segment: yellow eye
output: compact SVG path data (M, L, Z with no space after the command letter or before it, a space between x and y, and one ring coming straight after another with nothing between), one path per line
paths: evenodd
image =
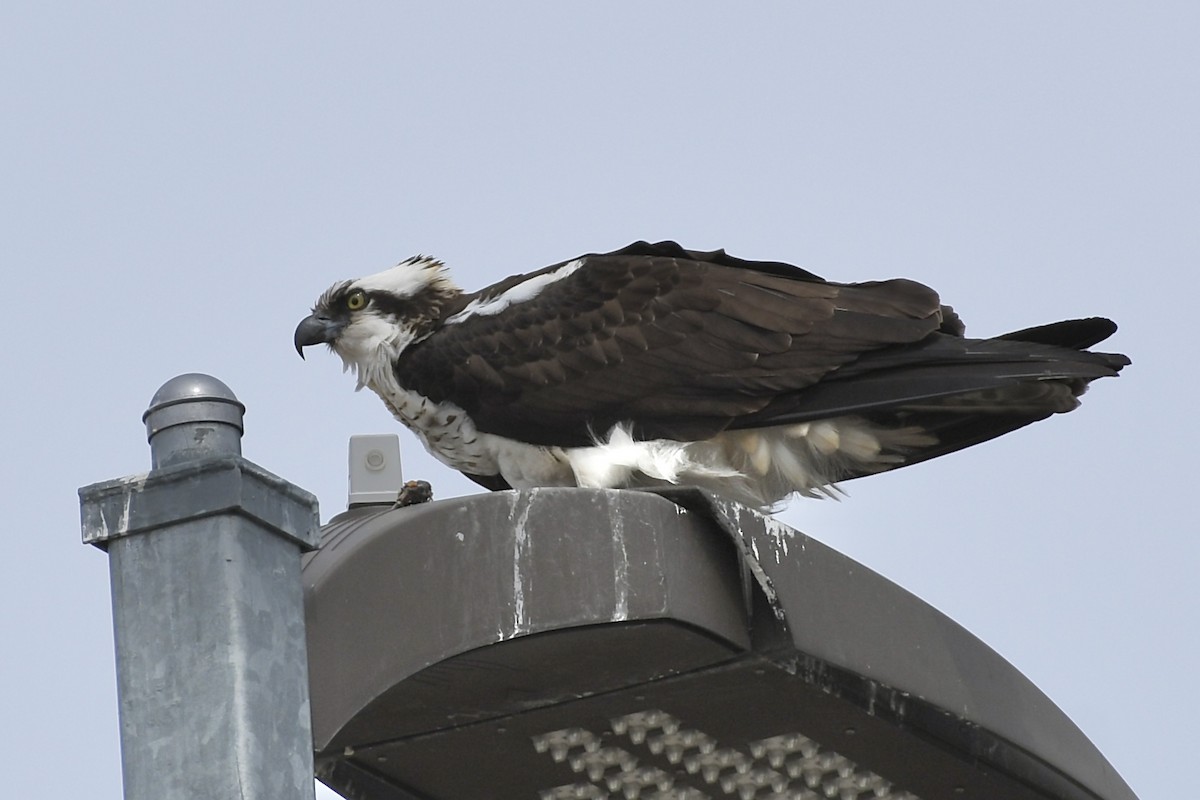
M356 311L362 309L366 304L366 298L365 293L361 290L356 290L347 297L345 302L348 309L352 311Z

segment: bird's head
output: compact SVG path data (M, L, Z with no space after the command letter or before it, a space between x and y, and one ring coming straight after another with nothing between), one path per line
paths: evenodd
M359 388L371 384L376 370L389 369L405 348L428 335L442 316L443 307L463 293L449 279L441 262L425 256L414 256L389 269L363 278L335 283L320 296L309 315L298 324L294 336L295 347L303 359L303 347L323 343L341 357L347 370L356 370Z

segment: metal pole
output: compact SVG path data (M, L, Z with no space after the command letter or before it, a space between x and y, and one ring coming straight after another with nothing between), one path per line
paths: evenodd
M83 540L109 553L115 637L125 800L177 800L200 798L255 800L310 800L314 797L311 729L299 554L316 546L319 522L315 497L240 457L243 406L224 383L207 375L189 374L171 379L157 391L144 417L152 454L151 472L80 488Z

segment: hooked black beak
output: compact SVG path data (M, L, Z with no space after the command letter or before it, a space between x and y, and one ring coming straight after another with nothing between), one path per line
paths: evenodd
M294 344L299 355L304 358L303 347L323 343L331 343L336 337L340 327L331 319L319 316L314 313L302 320L296 328L294 336Z

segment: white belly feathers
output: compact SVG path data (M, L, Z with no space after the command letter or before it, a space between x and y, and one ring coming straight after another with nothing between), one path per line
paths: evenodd
M477 475L501 475L512 487L577 486L600 488L650 487L672 484L701 486L755 507L770 508L795 492L808 497L836 496L835 481L846 474L889 469L902 463L904 450L934 443L931 436L914 428L888 429L851 417L741 431L727 431L711 439L694 442L664 440L636 441L625 426L617 426L593 446L568 448L534 445L479 431L465 411L451 402L434 402L389 380L384 387L373 381L368 385L382 398L395 417L414 431L434 456L453 469Z

